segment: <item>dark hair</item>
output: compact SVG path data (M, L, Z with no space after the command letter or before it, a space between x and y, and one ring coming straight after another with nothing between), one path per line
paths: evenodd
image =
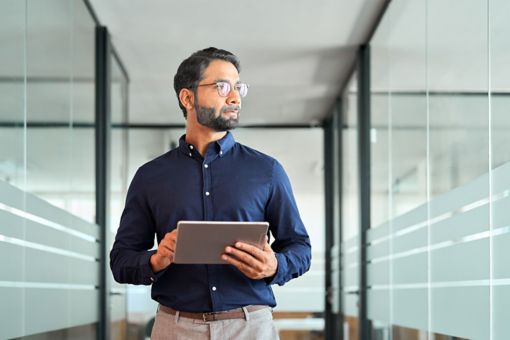
M182 62L179 66L177 72L174 77L174 89L176 93L179 105L179 106L183 112L185 118L187 118L187 111L180 101L179 96L180 91L184 88L192 89L196 95L196 88L203 75L205 70L213 60L223 60L232 63L236 68L239 73L240 71L240 64L239 60L235 55L228 51L211 47L204 49L196 52Z

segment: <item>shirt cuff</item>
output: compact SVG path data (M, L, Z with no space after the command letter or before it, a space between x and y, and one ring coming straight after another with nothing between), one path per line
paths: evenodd
M141 257L140 262L142 276L142 280L141 280L144 284L149 285L157 281L164 273L167 269L168 267L156 273L154 273L151 267L150 263L150 259L152 255L156 253L156 250L146 251Z
M287 262L284 254L279 253L275 253L275 255L277 259L277 270L275 274L271 277L267 278L266 279L267 284L270 285L277 284L281 286L285 283L284 276L287 271Z

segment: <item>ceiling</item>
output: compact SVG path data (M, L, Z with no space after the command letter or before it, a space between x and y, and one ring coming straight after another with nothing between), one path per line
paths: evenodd
M101 23L108 27L114 44L130 75L130 123L177 124L184 123L172 85L174 74L181 61L197 50L211 46L227 49L240 57L242 67L241 78L250 84L250 92L244 101L241 124L317 124L328 114L332 104L349 74L354 58L357 46L365 40L385 1L381 0L329 0L318 2L297 0L243 2L227 0L220 3L203 0L193 2L125 0L89 0Z

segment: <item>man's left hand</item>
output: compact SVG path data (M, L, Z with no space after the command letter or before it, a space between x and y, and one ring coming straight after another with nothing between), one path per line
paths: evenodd
M222 255L222 259L238 268L243 274L252 279L261 279L273 276L276 272L278 264L276 256L267 241L267 235L263 249L257 247L243 242L236 242L235 247L227 246L225 249L225 254Z

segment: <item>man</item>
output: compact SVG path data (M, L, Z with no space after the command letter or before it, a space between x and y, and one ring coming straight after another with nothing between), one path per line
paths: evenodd
M186 134L180 138L178 147L147 163L138 169L130 186L116 239L111 252L111 266L115 279L121 283L152 285L152 297L159 305L152 335L154 339L277 339L278 335L272 321L272 308L277 305L270 285L284 283L301 275L309 269L311 258L311 248L309 238L298 212L289 181L281 165L274 159L236 142L229 131L238 125L242 97L247 94L248 86L239 79L240 66L237 57L227 51L210 47L195 53L181 63L174 78L174 87L182 110L187 121ZM226 247L222 259L228 264L216 265L194 265L172 264L176 241L176 225L179 220L246 221L268 221L275 240L270 247L267 238L263 250L242 242ZM158 250L148 251L153 245L155 233L158 241Z

